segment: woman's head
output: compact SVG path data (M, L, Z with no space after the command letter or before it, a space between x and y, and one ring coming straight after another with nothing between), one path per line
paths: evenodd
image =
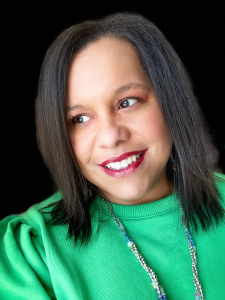
M110 201L125 204L137 204L160 199L167 195L169 191L166 175L166 166L171 152L172 144L171 138L166 130L162 114L149 80L142 66L135 50L126 40L112 37L104 37L90 44L84 49L75 55L72 61L68 77L67 114L71 144L76 158L83 174L89 181L100 189ZM122 169L120 163L109 165L112 160L120 162L129 157L142 152L142 156L138 159L136 163L129 161L129 165Z
M195 223L192 211L199 207L203 192L207 193L204 180L210 182L209 161L201 115L189 78L179 58L157 27L143 17L133 14L116 14L97 21L85 22L71 27L60 34L47 52L42 68L36 105L37 135L40 150L63 195L63 209L69 221L73 219L74 224L84 224L91 199L83 194L86 188L91 188L94 196L97 187L113 202L135 204L137 199L141 199L140 203L161 198L168 193L168 183L172 183L183 199L191 198L183 204L188 216ZM102 165L110 159L133 151L141 151L144 160L134 173L119 178L109 175ZM172 170L170 158L171 151L176 162L176 174ZM199 202L193 199L199 197ZM74 117L77 113L80 117Z
M174 144L173 151L177 160L176 146L180 141L182 137L187 140L187 135L192 135L188 146L181 143L180 152L191 146L191 143L199 144L199 139L194 142L195 134L193 137L194 124L190 124L190 119L196 116L196 104L188 79L180 61L176 54L162 34L152 23L138 15L128 14L117 14L98 21L85 22L71 27L63 32L55 41L48 51L42 69L39 87L39 93L36 104L37 116L37 130L40 148L46 162L60 187L62 179L57 176L65 178L68 171L71 176L75 172L76 182L80 182L78 187L86 184L73 150L83 147L79 143L69 142L82 134L94 126L86 126L83 131L78 130L76 135L70 135L72 130L68 131L68 101L80 104L87 99L91 101L90 93L97 93L96 81L101 85L101 99L97 99L99 95L92 95L92 105L100 111L105 107L101 104L98 108L98 101L111 97L112 91L138 80L148 87L142 91L153 99L160 114L161 123L163 117L167 132L167 146L161 145L166 156L162 158L163 170L159 163L157 172L152 170L152 165L157 158L156 152L149 166L149 170L153 177L161 177L158 175L153 176L152 172L163 174L171 151L171 136ZM120 143L115 150L103 151L104 145L101 150L102 162L111 157L117 156L129 151L144 150L145 145L139 145L138 137L132 137L134 144ZM138 111L132 125L143 126L145 121L152 122L152 117L143 116L142 124L138 124ZM125 91L112 100L121 100L125 94ZM127 137L120 137L126 140L129 133L123 127L122 133ZM71 86L72 70L77 81ZM101 130L108 130L106 122ZM82 97L82 90L89 94ZM117 116L113 122L119 125ZM124 71L122 76L119 70L119 66ZM141 132L148 134L149 128ZM100 82L100 78L104 78L106 82ZM113 86L108 81L113 78ZM113 70L107 70L110 66L110 61ZM148 152L155 151L153 146ZM106 111L100 115L103 119ZM97 129L92 135L98 135ZM113 59L118 66L114 67ZM98 143L102 139L100 133ZM79 73L74 71L79 67ZM107 88L109 95L105 95ZM135 73L138 78L133 78ZM198 123L198 117L194 121ZM73 115L71 110L69 116ZM186 158L180 157L181 160Z

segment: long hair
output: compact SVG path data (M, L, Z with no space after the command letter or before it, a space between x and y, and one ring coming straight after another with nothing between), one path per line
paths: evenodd
M210 158L205 121L193 91L192 85L188 75L179 57L157 27L148 20L138 14L130 13L117 13L97 21L88 21L72 26L61 33L55 40L47 52L42 66L39 83L38 94L35 107L36 111L37 139L40 151L46 164L54 178L63 197L60 201L53 203L53 209L49 212L51 217L49 222L54 225L61 224L69 224L68 231L68 237L74 237L74 243L80 236L82 243L88 243L91 236L91 220L89 207L97 192L97 188L84 177L78 164L71 145L68 130L66 111L68 72L74 55L83 49L89 44L98 40L103 37L112 37L124 39L132 45L137 53L141 64L148 77L161 109L165 123L173 139L172 154L176 164L176 172L172 171L170 159L166 166L168 181L174 185L175 190L179 193L188 222L196 231L200 228L207 230L214 224L218 225L224 216L224 211L220 203L220 195L215 183L215 176L210 165ZM83 192L87 189L92 189L92 198Z

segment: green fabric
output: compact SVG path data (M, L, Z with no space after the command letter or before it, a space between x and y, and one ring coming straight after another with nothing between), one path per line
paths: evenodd
M52 197L32 207L22 215L12 215L2 220L0 224L0 300L9 300L32 299L39 300L56 299L60 300L115 299L124 300L128 299L157 300L157 295L153 288L149 277L127 245L123 236L101 199L97 197L91 206L93 234L89 247L74 246L73 241L66 238L68 225L54 226L46 225L45 220L47 216L43 216L38 209L61 198L61 193L57 192ZM169 197L152 203L130 206L112 204L115 215L121 219L128 233L149 265L156 273L167 294L169 300L193 300L195 291L192 279L191 260L185 234L179 218L180 210L175 194ZM196 242L199 274L205 293L205 300L225 299L225 223L206 233L202 232L192 234ZM225 183L218 181L218 185L225 200ZM98 236L96 231L99 217L103 220L100 224ZM225 175L219 175L224 179Z

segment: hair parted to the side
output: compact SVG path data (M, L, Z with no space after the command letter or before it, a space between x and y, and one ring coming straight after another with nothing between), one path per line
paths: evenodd
M197 231L200 227L204 230L209 229L213 224L217 225L224 218L224 211L220 203L220 195L215 183L215 178L211 171L209 150L207 136L205 129L204 119L193 91L192 84L182 63L174 50L157 27L148 20L137 14L131 13L118 13L96 21L88 21L72 26L61 33L56 39L48 50L43 63L40 76L38 94L36 101L36 114L37 138L40 151L64 198L55 203L51 213L50 223L54 225L69 223L68 237L74 237L74 243L80 236L82 243L89 243L91 235L91 222L89 207L98 189L84 178L74 155L68 132L66 111L67 91L67 82L70 65L74 55L83 49L89 44L105 36L125 39L132 44L136 50L142 65L149 79L164 116L165 123L173 139L172 153L176 163L176 172L172 171L170 159L167 165L167 176L169 181L180 194L186 216L190 225ZM92 188L92 197L85 195L83 191Z

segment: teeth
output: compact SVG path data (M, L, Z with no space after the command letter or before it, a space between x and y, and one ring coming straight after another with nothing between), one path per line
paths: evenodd
M115 162L114 164L114 168L117 170L121 169L121 163L119 162Z
M133 161L132 157L128 157L127 159L129 166Z
M126 168L134 162L136 162L136 160L140 158L142 154L142 152L139 153L139 154L131 156L126 159L125 159L120 162L114 162L113 164L113 162L106 165L106 167L110 169L119 170L125 168Z
M128 165L127 159L125 159L121 161L121 166L122 168L126 168Z

